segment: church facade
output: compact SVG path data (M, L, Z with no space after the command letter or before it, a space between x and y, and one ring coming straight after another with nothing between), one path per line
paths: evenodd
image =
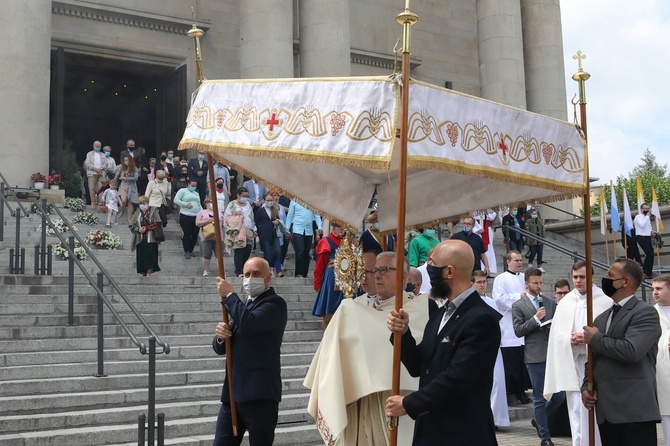
M14 0L3 3L0 48L0 125L3 138L1 171L11 185L30 186L30 174L56 168L65 146L73 150L81 163L96 139L111 147L116 160L130 138L152 155L176 147L182 133L192 93L197 86L193 42L186 34L194 22L206 32L201 40L205 76L209 79L327 77L392 74L395 57L393 49L403 30L394 19L404 8L404 0ZM566 119L566 100L559 0L411 0L410 8L420 19L412 28L411 76L416 79L560 119Z

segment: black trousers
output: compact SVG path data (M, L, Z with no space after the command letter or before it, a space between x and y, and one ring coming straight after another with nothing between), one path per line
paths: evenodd
M637 235L636 238L638 244L645 254L645 257L643 265L643 270L645 275L651 276L652 274L653 265L654 257L652 244L650 236L643 236Z
M312 236L302 234L292 233L291 238L295 253L296 258L295 261L295 277L301 276L307 278L310 261L310 253L312 241Z
M196 216L188 216L180 213L180 225L183 231L182 243L183 249L185 253L192 253L194 249L198 242L198 237L200 228L196 226Z
M645 422L613 424L605 420L605 422L598 425L602 443L603 446L657 446L656 422L651 421Z
M238 435L233 437L230 405L226 403L222 403L218 416L215 436L213 446L239 446L242 442L245 432L249 431L249 442L250 446L272 446L274 439L274 432L278 418L278 402L269 400L250 402L236 402Z
M533 245L529 246L530 250L529 263L532 263L535 258L536 254L537 256L537 266L538 268L542 266L543 262L542 258L543 252L543 244L539 243L541 244Z
M516 395L524 393L526 389L530 388L530 381L524 360L524 346L518 346L516 347L502 347L501 352L504 366L506 387L507 392Z
M243 268L251 253L252 245L248 242L244 248L234 249L234 258L235 274L238 276L243 274Z
M197 181L196 189L200 197L200 203L204 210L205 208L204 201L206 197L207 193L207 190L206 181Z

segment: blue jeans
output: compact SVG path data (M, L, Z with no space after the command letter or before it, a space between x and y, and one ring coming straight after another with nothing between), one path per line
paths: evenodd
M510 236L509 245L509 250L516 250L523 254L524 243L522 239L520 237L517 241L513 232Z
M526 367L532 384L533 407L534 415L538 430L538 434L543 441L551 438L548 426L548 414L559 405L565 397L563 393L555 393L549 401L544 398L543 394L545 374L546 362L539 363L526 363Z

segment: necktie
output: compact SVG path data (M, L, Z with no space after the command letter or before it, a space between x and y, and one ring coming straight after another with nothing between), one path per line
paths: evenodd
M611 317L609 325L609 327L607 327L606 334L609 334L611 330L616 315L621 308L621 305L615 303L612 307Z
M535 296L533 300L535 305L536 309L539 309L539 300L537 296Z
M246 306L247 308L251 306L253 304L253 300L250 298L248 298L246 302Z

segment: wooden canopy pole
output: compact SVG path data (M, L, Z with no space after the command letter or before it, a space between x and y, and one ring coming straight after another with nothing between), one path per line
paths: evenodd
M585 222L585 249L586 271L587 303L587 325L593 327L593 298L592 285L593 275L591 274L592 266L591 223L590 200L589 171L588 150L585 159L585 175L586 183L583 198L583 203ZM572 57L578 61L578 72L572 76L573 80L578 81L579 87L580 123L583 134L588 148L587 123L585 89L585 81L590 78L590 74L584 71L582 65L582 60L587 57L581 51L577 51L577 54ZM593 395L593 383L594 379L593 358L593 354L591 348L587 346L588 361L587 366L587 389L589 394ZM595 423L594 410L589 410L589 446L595 446Z
M401 75L401 97L399 174L398 189L398 205L397 228L396 273L395 310L399 312L402 308L404 289L403 283L404 267L404 238L406 203L407 164L408 160L407 149L407 127L409 103L410 72L410 36L411 26L418 21L418 16L409 10L409 0L406 0L405 10L396 17L396 21L403 26L402 70ZM392 395L399 395L400 388L401 338L402 334L398 332L393 332ZM396 446L398 433L397 418L393 418L390 424L389 446Z
M221 224L219 216L218 203L216 199L216 193L212 154L207 153L208 170L210 179L209 183L215 229L216 255L217 259L219 274L221 278L225 279L225 272L223 258ZM238 436L237 421L237 415L232 382L233 359L232 354L232 346L231 339L227 338L224 342L226 351L226 372L228 383L233 436ZM195 59L198 81L200 85L205 79L202 67L202 59L199 38L203 36L204 32L195 25L195 11L192 6L193 26L186 34L194 40ZM229 324L229 317L226 309L222 304L222 319L224 323Z

